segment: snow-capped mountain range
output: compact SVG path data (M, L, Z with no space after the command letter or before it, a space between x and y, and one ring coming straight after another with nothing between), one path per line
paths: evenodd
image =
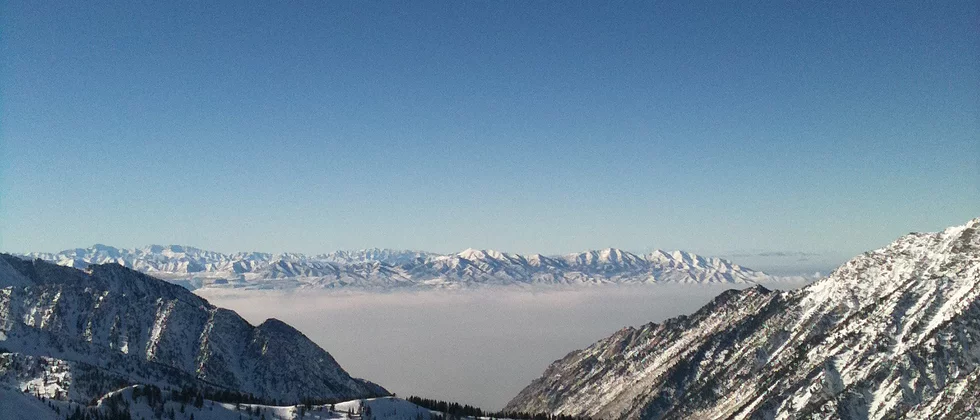
M148 384L171 389L194 388L200 390L227 391L253 395L267 401L300 402L302 398L349 399L388 395L386 389L362 379L352 378L330 355L304 335L281 321L270 319L255 327L232 311L216 307L186 289L116 264L90 265L86 271L0 253L0 387L58 399L87 402L127 385Z
M667 252L658 250L643 256L612 248L559 256L525 255L470 249L454 254L437 254L425 252L378 249L336 252L311 256L291 253L276 254L249 252L226 254L189 247L155 245L137 249L120 249L103 245L69 250L56 253L29 253L21 257L53 262L59 265L83 269L92 264L114 263L180 284L191 289L204 287L287 288L330 288L353 287L384 289L404 287L449 288L485 285L556 285L646 283L726 283L739 284L772 281L777 278L719 258L708 258L682 251Z
M774 292L759 286L724 293L694 314L616 332L612 336L558 360L508 404L507 409L625 419L718 419L755 418L778 419L949 419L980 418L980 295L980 218L937 233L912 233L885 247L853 258L826 278L796 291Z

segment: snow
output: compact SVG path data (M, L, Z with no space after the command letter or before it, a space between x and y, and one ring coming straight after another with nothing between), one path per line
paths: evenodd
M4 259L0 258L0 287L6 287L10 286L21 287L29 285L33 283L32 281L13 268L10 264L5 261Z
M59 419L58 413L43 402L33 396L16 391L0 387L0 420L23 420L27 419L46 420L52 420Z
M29 388L46 395L71 394L85 400L107 391L106 387L118 383L141 383L180 386L220 386L279 400L296 401L303 397L326 398L387 395L383 389L369 382L350 377L329 354L296 330L275 321L252 326L234 312L214 307L187 290L115 265L90 266L91 273L39 262L23 262L25 272L46 273L42 283L24 287L9 286L0 290L0 383L6 383L15 389Z
M970 394L980 387L980 268L980 219L933 234L912 233L881 249L865 253L845 263L829 277L796 291L764 292L757 288L722 296L692 315L615 334L557 362L509 403L508 409L617 418L655 417L669 413L668 417L715 418L778 418L891 418L897 412L916 412L915 418L979 415L961 408L973 406ZM676 264L718 265L697 255L670 254ZM666 261L667 253L654 251L648 258Z
M666 252L657 250L645 257L614 248L550 257L537 254L524 255L470 248L454 254L442 255L424 252L376 249L357 251L342 251L312 256L293 253L274 254L251 252L224 254L190 247L153 245L138 249L128 250L99 245L90 248L67 250L56 254L32 253L24 256L55 262L62 265L83 268L94 264L115 263L148 273L191 289L206 288L284 289L307 288L337 289L346 288L385 290L408 288L438 288L451 289L482 286L573 285L667 283L693 284L700 283L747 284L778 281L782 278L745 268L726 260L704 257L681 251Z
M258 404L237 404L217 402L205 399L199 408L192 403L182 403L171 399L169 391L163 391L163 402L151 405L145 396L134 397L134 385L110 392L98 399L94 405L87 406L63 401L46 399L42 401L31 394L0 387L0 420L13 420L36 419L41 420L62 418L79 407L90 412L94 410L105 414L112 410L112 406L122 407L134 418L172 418L178 420L208 420L275 419L284 420L315 419L346 420L431 420L434 412L399 398L388 397L347 401L329 405L302 406L298 405L279 406ZM370 415L365 417L366 407ZM111 400L118 399L114 404Z

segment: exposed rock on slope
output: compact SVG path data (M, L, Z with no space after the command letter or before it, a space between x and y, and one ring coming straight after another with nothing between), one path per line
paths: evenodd
M381 386L349 376L330 355L298 331L279 321L270 319L258 326L252 326L232 311L215 307L184 288L114 264L90 265L87 272L39 261L28 261L3 254L0 258L0 354L0 383L21 390L26 388L52 397L59 395L84 402L125 385L142 383L181 387L211 387L244 393L271 400L294 402L306 397L325 399L354 399L388 394ZM52 374L51 366L56 366L60 376Z
M773 292L761 287L725 292L693 315L623 330L583 350L573 352L552 365L508 404L508 410L595 416L608 419L839 418L855 419L912 418L980 418L975 402L980 398L980 263L980 218L935 234L913 233L886 247L857 257L837 269L831 276L797 291Z

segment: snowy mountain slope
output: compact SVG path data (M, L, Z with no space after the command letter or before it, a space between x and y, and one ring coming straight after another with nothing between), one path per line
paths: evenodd
M159 277L192 289L200 287L289 288L334 288L353 287L383 289L410 287L423 288L452 288L486 285L553 285L645 283L749 283L775 281L773 277L718 258L708 258L680 251L670 252L658 251L642 256L612 248L562 256L525 255L470 249L455 254L443 255L421 252L376 249L316 255L251 253L224 254L181 246L152 246L131 250L96 245L91 248L68 250L56 254L34 253L24 255L30 259L38 258L64 266L84 268L91 264L114 263Z
M980 418L975 403L980 393L980 297L980 218L935 234L913 233L886 247L858 256L837 269L831 276L797 291L773 292L760 286L723 293L696 313L655 324L621 330L610 337L558 360L507 405L509 410L637 419L815 418L819 419L950 418Z
M90 265L87 271L0 254L0 273L16 273L20 275L0 277L0 379L0 383L21 390L26 388L55 397L59 391L64 398L87 400L127 384L154 384L179 387L213 387L284 401L298 401L302 398L345 399L386 395L387 391L373 383L350 377L330 355L298 331L273 318L255 327L231 311L215 307L184 288L114 264ZM64 379L48 383L55 376L43 369L30 366L58 366ZM44 372L43 381L33 376Z
M0 389L0 420L46 419L67 418L77 413L91 416L97 414L109 419L114 414L125 414L124 418L141 418L145 419L164 418L178 420L210 420L275 419L288 420L311 419L354 420L430 420L441 415L399 398L388 397L354 400L328 405L291 405L281 406L257 404L220 402L207 399L198 401L186 400L177 392L156 389L152 390L145 386L137 385L114 390L102 396L89 405L57 400L40 400L32 394ZM9 411L4 409L9 404Z
M28 394L8 389L0 388L0 420L22 420L26 419L39 420L54 420L64 418L54 409L38 399Z

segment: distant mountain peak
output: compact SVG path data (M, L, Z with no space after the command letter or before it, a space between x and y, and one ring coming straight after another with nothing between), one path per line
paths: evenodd
M355 251L339 251L311 256L297 253L280 253L242 252L227 254L181 245L151 245L136 249L119 249L106 246L69 250L54 254L40 253L25 254L29 258L38 258L65 266L83 269L92 264L113 263L162 277L190 288L207 287L283 288L304 287L356 287L379 288L406 287L465 287L482 285L605 284L666 282L677 283L747 283L772 280L771 276L718 259L707 259L681 251L659 251L643 256L612 247L559 256L511 254L490 249L469 248L454 254L444 255L424 252L373 248Z

